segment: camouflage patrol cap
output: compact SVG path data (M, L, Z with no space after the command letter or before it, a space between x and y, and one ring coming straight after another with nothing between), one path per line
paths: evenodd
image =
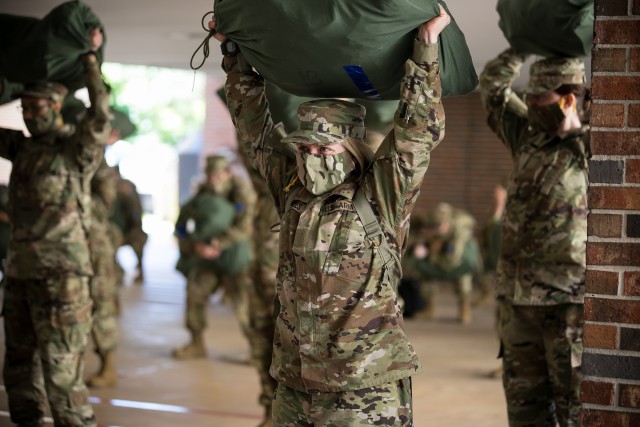
M15 98L22 98L27 97L48 99L52 101L62 103L69 90L63 84L52 82L41 82L39 83L32 83L25 86L24 90L16 94L15 93Z
M364 121L366 111L365 107L356 103L335 99L321 99L303 103L298 108L298 128L284 139L284 142L314 144L320 145L341 143L348 138L364 139L366 135Z
M577 58L548 58L537 61L531 65L528 93L537 94L554 90L565 84L584 84L586 81L585 66L582 60Z
M227 170L229 166L229 162L225 156L219 155L211 155L206 158L206 162L205 171L207 173L213 173L222 172Z
M449 221L451 217L453 210L452 206L448 203L442 202L437 204L434 208L427 213L424 219L424 226L430 228L437 227L444 223Z

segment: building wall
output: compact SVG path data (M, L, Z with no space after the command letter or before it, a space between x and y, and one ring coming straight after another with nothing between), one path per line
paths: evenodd
M585 303L584 353L582 367L584 377L581 389L583 408L581 425L585 427L624 426L640 426L640 0L596 0L595 36L592 63L592 85L594 100L591 122L592 130L591 140L592 158L590 167L589 214L587 253L587 297Z

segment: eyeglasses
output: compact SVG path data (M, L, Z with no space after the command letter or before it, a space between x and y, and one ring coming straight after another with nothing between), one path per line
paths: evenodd
M30 113L32 116L36 116L48 110L51 104L49 103L45 103L47 104L39 104L21 105L17 107L22 113L23 115L28 114Z

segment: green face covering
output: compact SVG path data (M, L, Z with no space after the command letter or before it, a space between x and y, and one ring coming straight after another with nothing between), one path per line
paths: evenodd
M332 155L321 155L305 153L296 155L298 176L307 189L314 195L320 195L333 189L345 181L350 174L355 168L355 164L349 153L346 151L341 153Z
M540 129L548 133L555 133L560 127L560 126L566 117L558 102L544 106L530 106L528 109L528 120L531 125Z
M47 133L56 129L57 128L60 115L54 108L50 108L48 112L43 115L40 115L31 119L25 119L24 121L27 128L29 132L32 136L39 136Z

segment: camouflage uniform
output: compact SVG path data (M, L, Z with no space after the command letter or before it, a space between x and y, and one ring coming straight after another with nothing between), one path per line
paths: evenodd
M465 324L471 322L471 294L474 274L478 273L481 269L478 245L474 236L475 220L468 212L445 203L440 203L428 213L425 221L427 230L431 230L431 234L425 243L429 251L427 257L415 262L415 266L422 276L425 283L425 297L427 301L427 310L433 313L436 281L442 281L455 282L459 305L459 321ZM444 225L449 228L441 235L435 230Z
M364 107L343 101L327 100L302 104L298 111L301 127L286 138L282 125L274 126L266 103L263 79L248 66L242 56L225 57L223 66L227 73L226 94L232 118L252 164L266 180L280 216L280 256L277 279L277 317L271 373L279 383L274 404L274 425L293 425L313 415L320 418L340 410L341 420L326 425L370 425L370 420L383 416L387 425L412 425L410 394L405 380L420 370L418 359L403 330L403 320L397 297L397 286L401 275L399 260L404 244L409 221L433 149L444 137L444 112L441 102L437 45L426 45L415 41L413 58L407 61L400 102L392 131L366 165L361 162L361 181L349 180L315 197L309 189L308 176L299 180L296 162L302 161L290 141L324 144L331 143L356 144L364 138ZM325 162L329 175L312 177L316 183L334 185L343 178L348 164L311 155L314 162ZM360 214L356 213L354 201L362 198L384 232L369 236ZM404 398L392 400L378 399L373 395L382 387L390 387ZM324 406L316 398L330 396L331 404ZM293 404L299 399L314 403L310 406ZM356 157L358 153L351 148L350 153Z
M253 242L255 257L251 270L253 285L249 300L250 316L250 344L252 356L252 360L258 371L261 387L259 402L265 409L265 427L270 420L272 401L277 383L269 372L272 360L273 348L273 339L275 327L274 306L276 291L276 277L278 262L278 252L279 234L271 228L279 223L279 218L272 198L265 181L249 163L245 152L242 156L257 195L257 199L253 227Z
M117 249L121 246L131 245L138 261L137 265L138 273L134 281L140 284L144 282L143 265L143 250L148 238L142 227L142 219L143 211L140 196L134 183L128 180L123 178L118 173L119 179L116 185L117 191L117 196L111 211L111 221L118 226L120 233L115 232L112 243L120 243L113 246ZM116 268L118 269L119 282L121 285L124 274L122 267L118 264Z
M91 252L94 275L91 279L90 290L93 303L93 324L91 332L97 353L101 361L100 373L90 379L89 385L97 387L113 385L115 380L114 353L116 349L118 337L117 328L117 309L118 289L115 254L115 250L112 244L109 216L110 208L116 196L116 176L104 159L91 182L92 202L91 208L92 218L90 230L89 245Z
M194 207L198 198L211 194L218 196L232 205L233 218L230 226L220 235L215 236L222 251L229 250L236 245L250 241L252 231L255 202L255 194L250 185L237 176L231 176L225 189L221 190L214 188L208 183L203 184L196 195L182 207L176 226L176 234L179 239L181 254L180 266L186 257L196 258L195 263L181 270L187 275L187 295L186 326L195 341L202 339L202 333L206 327L206 309L208 298L221 287L225 292L225 298L230 302L244 334L248 340L251 334L249 315L249 297L252 284L248 267L232 274L225 274L219 265L213 264L199 258L195 253L195 244L199 242L190 232L188 223L199 215L216 215L212 212L194 212ZM204 356L204 346L199 345L198 351L192 354L190 345L174 351L174 356L180 358ZM212 156L208 159L208 171L216 166L218 156ZM207 235L204 243L208 243L212 237ZM229 166L224 160L224 170Z
M514 167L508 186L508 196L503 228L502 252L498 267L497 297L500 303L500 335L503 348L504 383L510 426L555 426L556 418L561 426L577 426L580 408L579 391L583 316L585 257L587 230L587 157L585 151L586 128L553 137L527 121L527 106L512 91L511 86L525 58L507 50L486 66L481 79L481 93L489 124L513 155ZM554 90L562 84L583 84L584 70L580 60L541 60L532 66L529 92L537 93Z
M45 395L49 401L55 424L62 426L96 426L95 420L83 379L84 354L91 325L91 300L89 290L89 277L93 274L86 233L90 223L90 180L101 162L103 150L109 135L108 105L109 97L97 64L85 60L86 78L92 105L92 112L77 128L68 125L35 137L26 137L19 131L0 129L0 155L14 162L10 182L9 210L12 236L7 257L4 321L6 351L4 369L4 380L8 395L12 421L20 425L41 426L45 412ZM49 85L38 85L24 90L23 97L56 99L50 93Z

